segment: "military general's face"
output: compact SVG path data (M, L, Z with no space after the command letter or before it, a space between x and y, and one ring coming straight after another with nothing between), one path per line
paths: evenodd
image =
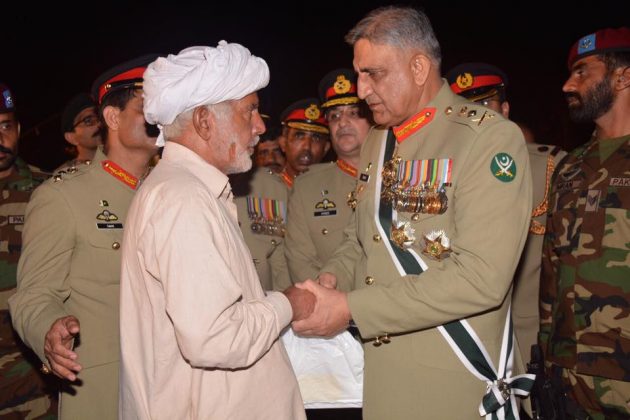
M266 167L277 173L281 172L285 164L285 158L279 145L279 141L276 139L274 140L268 140L260 143L256 146L255 159L257 167Z
M334 107L326 111L326 116L329 126L333 148L339 157L346 160L359 155L362 144L366 137L370 127L370 123L362 113L359 105L354 104Z
M385 44L374 44L365 39L361 39L354 44L354 59L353 63L355 70L358 74L358 96L366 101L372 111L374 120L377 124L388 127L398 125L415 115L420 97L418 87L414 82L411 63L413 55L401 49Z
M572 67L570 76L563 86L563 90L568 103L569 115L574 122L590 122L596 120L605 114L611 109L615 99L611 78L607 71L605 63L599 59L595 54L576 61Z
M326 134L289 127L286 131L286 135L281 138L280 143L286 157L287 166L288 166L293 175L299 174L305 172L310 165L321 162L324 156L330 148L329 136Z
M13 165L17 156L19 132L20 127L15 115L12 111L8 113L0 113L0 172L10 169Z
M153 132L152 128L145 120L143 110L143 101L142 90L135 89L132 98L128 101L124 109L119 112L119 137L122 144L129 149L140 149L152 153L157 153L158 148L155 144L158 133Z

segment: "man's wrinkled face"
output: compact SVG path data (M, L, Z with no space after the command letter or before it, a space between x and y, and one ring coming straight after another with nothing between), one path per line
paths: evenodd
M269 140L258 143L256 147L255 157L256 167L266 167L277 173L281 172L285 164L285 158L280 146L279 142L276 138L275 140Z
M221 133L219 138L225 139L220 147L224 150L226 161L224 165L224 173L231 174L245 172L252 168L252 163L251 157L259 140L259 136L265 132L265 126L259 112L259 102L257 93L252 93L239 100L233 101L230 103L231 109L226 111L220 111L217 115L217 132Z
M362 113L359 105L353 104L334 107L326 111L326 117L330 128L332 144L334 149L339 157L355 156L359 154L363 142L367 136L370 127L370 123Z
M280 143L286 156L287 165L291 167L294 173L301 173L306 171L310 165L321 162L324 156L330 148L329 136L326 134L289 127L286 132L286 137L282 138Z
M17 156L18 146L18 142L20 127L15 115L12 111L8 113L0 113L0 171L4 171L11 168L14 163Z
M573 64L570 75L563 88L568 105L569 115L572 120L576 122L590 122L596 120L610 110L615 100L615 94L612 88L612 83L611 78L607 71L605 63L599 59L596 55L592 55L577 61Z

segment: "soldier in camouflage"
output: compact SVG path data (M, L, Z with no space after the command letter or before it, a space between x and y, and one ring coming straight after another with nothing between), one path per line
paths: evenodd
M55 383L52 378L45 378L38 370L37 358L22 342L13 330L7 300L15 292L17 265L21 250L21 234L24 221L24 211L33 189L48 177L38 169L28 165L17 156L17 150L20 127L16 116L15 107L11 93L7 86L0 84L0 185L1 192L0 205L0 418L41 419L56 419L56 396Z
M572 152L559 166L550 190L550 202L543 256L541 283L541 324L539 340L543 348L547 373L561 382L568 418L618 419L630 417L630 120L630 28L603 29L579 39L569 54L570 77L563 87L572 119L581 122L594 121L596 128L592 139Z

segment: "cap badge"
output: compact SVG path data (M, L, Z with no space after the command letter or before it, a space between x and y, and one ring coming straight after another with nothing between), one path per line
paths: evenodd
M444 230L434 230L424 235L425 246L422 253L434 259L439 260L449 255L451 251L450 246L450 240L445 234Z
M471 73L466 72L458 76L456 80L457 85L460 89L464 89L468 88L473 85L474 79Z
M351 82L343 75L338 75L336 80L333 86L333 88L336 94L344 94L350 91L351 87Z
M311 104L306 108L305 113L306 118L310 120L317 120L320 116L320 112L316 104Z
M596 34L589 34L591 35L584 36L578 43L578 49L577 53L579 54L583 54L590 51L594 50L596 46Z
M398 222L394 225L392 225L391 232L391 239L393 243L401 249L405 249L409 247L414 243L416 239L415 234L415 229L410 226L412 225L408 222Z
M513 181L517 172L517 168L513 158L509 154L501 152L495 155L491 162L490 169L493 175L499 180L503 182L509 182Z
M11 95L11 93L8 89L2 92L2 93L5 105L5 108L10 109L14 107L13 102Z

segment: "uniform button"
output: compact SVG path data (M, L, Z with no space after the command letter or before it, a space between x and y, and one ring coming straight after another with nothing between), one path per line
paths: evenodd
M271 243L273 246L277 245L277 242L274 238L273 240L272 238Z
M388 344L392 341L391 340L388 335L387 332L385 335L381 337L381 339L382 343L387 344Z
M120 243L118 242L113 242L112 245L112 249L117 250L120 248Z
M365 279L365 283L368 285L372 285L374 282L374 278L370 276L367 276Z
M381 236L379 234L375 234L374 236L373 234L373 238L374 242L378 242L377 243L381 241Z
M328 230L327 228L323 228L321 232L322 232L323 235L327 235L328 234Z
M377 336L372 344L374 345L372 346L379 347L382 343L380 337Z
M417 213L414 213L411 218L413 222L414 221L418 221L420 217L421 216Z

